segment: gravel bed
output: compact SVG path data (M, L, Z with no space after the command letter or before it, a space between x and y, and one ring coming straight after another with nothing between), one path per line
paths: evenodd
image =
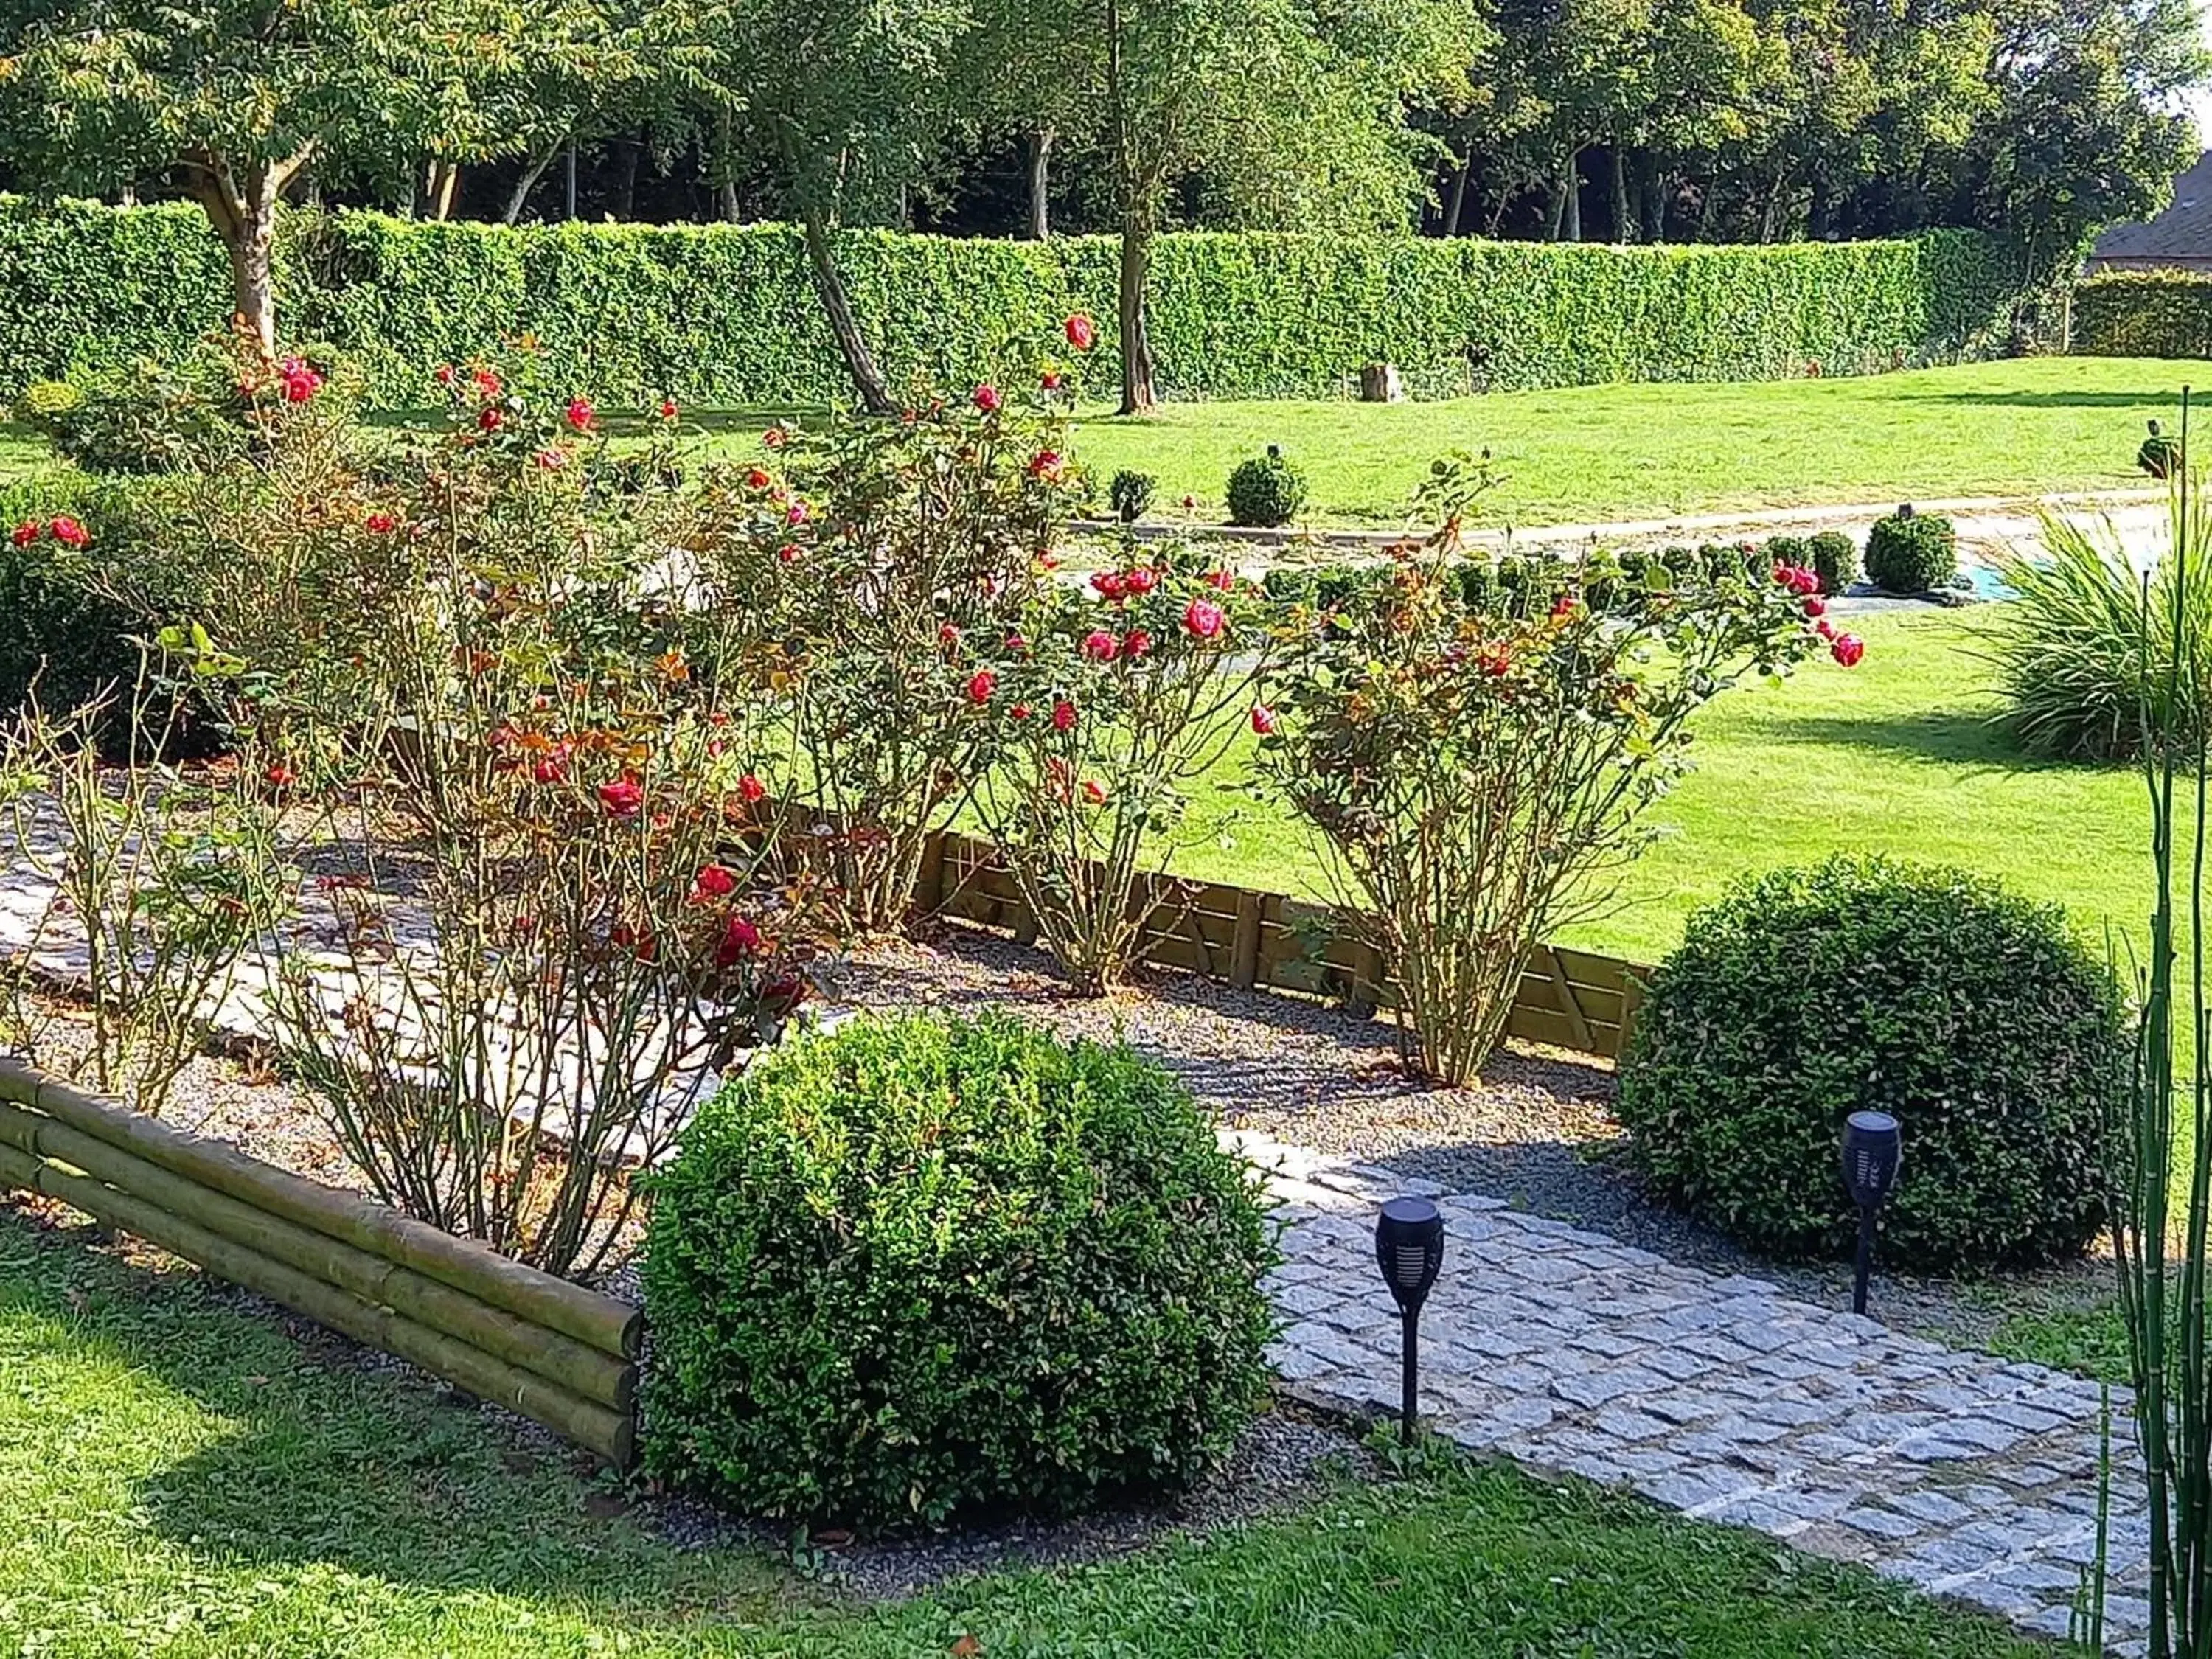
M1119 1557L1176 1536L1200 1534L1300 1507L1345 1479L1377 1480L1382 1468L1349 1425L1284 1401L1254 1420L1223 1466L1194 1490L1166 1506L1123 1509L1057 1522L1013 1522L896 1538L857 1539L842 1530L818 1531L799 1541L788 1527L735 1517L697 1501L670 1497L647 1498L632 1509L640 1523L678 1547L704 1548L747 1545L806 1554L806 1565L836 1588L869 1600L903 1597L968 1577L1004 1568L1083 1564Z
M1407 1076L1389 1020L1356 1017L1316 1000L1234 988L1174 970L1146 971L1116 995L1092 1000L1071 997L1042 951L969 929L945 927L924 942L875 945L856 958L848 994L857 1005L878 1007L1009 1006L1068 1035L1125 1039L1178 1073L1225 1124L1466 1190L1503 1197L1517 1208L1601 1232L1690 1265L1765 1279L1802 1299L1834 1307L1849 1304L1852 1271L1847 1262L1778 1263L1744 1250L1699 1223L1647 1197L1620 1163L1624 1135L1611 1112L1616 1079L1609 1063L1510 1041L1472 1087L1440 1087ZM1869 1312L1893 1326L1958 1343L1977 1343L2021 1310L2079 1305L2110 1294L2112 1271L2106 1257L2065 1267L1990 1279L1926 1279L1878 1273Z

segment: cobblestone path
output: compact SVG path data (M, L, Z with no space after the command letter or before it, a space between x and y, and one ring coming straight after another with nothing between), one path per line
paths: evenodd
M1422 1404L1431 1426L1466 1448L1636 1491L1695 1518L1748 1526L1820 1555L1860 1563L1935 1595L1970 1601L2037 1632L2063 1636L2095 1545L2103 1402L2096 1383L2039 1366L1941 1347L1852 1314L1786 1298L1763 1280L1711 1273L1476 1196L1232 1133L1249 1157L1276 1173L1287 1259L1271 1285L1285 1325L1273 1359L1291 1392L1326 1407L1395 1413L1400 1395L1400 1326L1374 1261L1374 1208L1385 1197L1412 1191L1436 1200L1448 1226L1444 1271L1422 1316ZM2116 1652L2142 1651L2148 1539L2126 1395L2114 1391L2108 1627Z

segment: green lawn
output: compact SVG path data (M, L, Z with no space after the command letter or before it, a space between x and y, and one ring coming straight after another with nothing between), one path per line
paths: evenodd
M1483 520L1525 525L1585 522L1782 506L2116 487L2142 482L2132 462L2148 417L2173 418L2180 386L2203 374L2201 362L2044 357L1861 378L1764 383L1619 385L1384 406L1346 403L1171 404L1148 418L1082 420L1074 452L1102 481L1123 466L1154 473L1163 511L1193 493L1205 518L1218 520L1226 477L1235 464L1276 442L1307 471L1312 520L1399 525L1429 460L1443 451L1489 449L1509 482L1486 501Z
M140 1655L282 1656L723 1655L928 1659L975 1637L983 1655L1145 1656L1145 1659L1352 1659L1696 1655L1701 1659L1857 1659L1868 1654L1978 1659L2048 1652L1870 1577L1803 1559L1749 1533L1664 1518L1648 1506L1578 1486L1549 1488L1498 1468L1464 1468L1379 1489L1345 1484L1307 1512L1100 1567L988 1576L900 1605L867 1607L813 1587L758 1550L672 1548L628 1516L617 1492L416 1383L331 1360L185 1270L152 1273L0 1207L0 1643L29 1659Z
M1568 930L1563 941L1644 962L1655 961L1679 940L1685 916L1741 872L1818 860L1832 851L1867 851L1984 869L2035 896L2063 902L2083 934L2101 942L2107 922L2142 938L2150 902L2148 806L2141 779L2132 769L2042 765L2021 759L1988 719L1996 707L1979 653L2006 609L1995 605L1965 611L1889 613L1853 623L1869 643L1866 659L1850 672L1816 659L1781 684L1748 683L1710 703L1694 725L1696 770L1650 817L1660 837L1622 877L1607 914ZM1303 830L1269 800L1241 792L1246 748L1197 792L1179 871L1200 878L1328 897L1323 867Z

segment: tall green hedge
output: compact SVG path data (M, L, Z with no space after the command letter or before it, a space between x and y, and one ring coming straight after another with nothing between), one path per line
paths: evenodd
M2070 349L2081 355L2178 358L2212 356L2212 276L2173 270L2102 274L2084 280L2073 289Z
M1711 380L1862 373L1978 352L2012 294L2009 265L1993 244L1970 233L1938 233L1906 241L1646 248L1260 234L1171 234L1158 245L1152 320L1164 392L1191 398L1328 396L1343 391L1365 361L1395 361L1417 395L1634 380ZM381 404L420 400L429 368L526 331L539 337L558 377L611 404L668 392L698 404L781 404L842 398L845 381L808 283L799 236L790 227L428 224L365 213L295 214L284 221L279 251L280 309L286 333L356 353ZM0 393L74 365L168 351L222 318L229 301L220 255L195 209L49 206L0 199ZM1116 245L1104 237L1028 243L856 231L843 235L840 254L857 310L896 382L916 374L957 386L993 372L1001 340L1041 336L1074 307L1098 317L1111 359Z

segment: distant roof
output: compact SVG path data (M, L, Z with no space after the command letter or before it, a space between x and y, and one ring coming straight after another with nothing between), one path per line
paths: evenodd
M2198 261L2212 258L2212 151L2208 151L2175 180L2173 199L2166 210L2148 222L2114 226L2103 232L2095 245L2092 259L2154 261L2164 258Z

